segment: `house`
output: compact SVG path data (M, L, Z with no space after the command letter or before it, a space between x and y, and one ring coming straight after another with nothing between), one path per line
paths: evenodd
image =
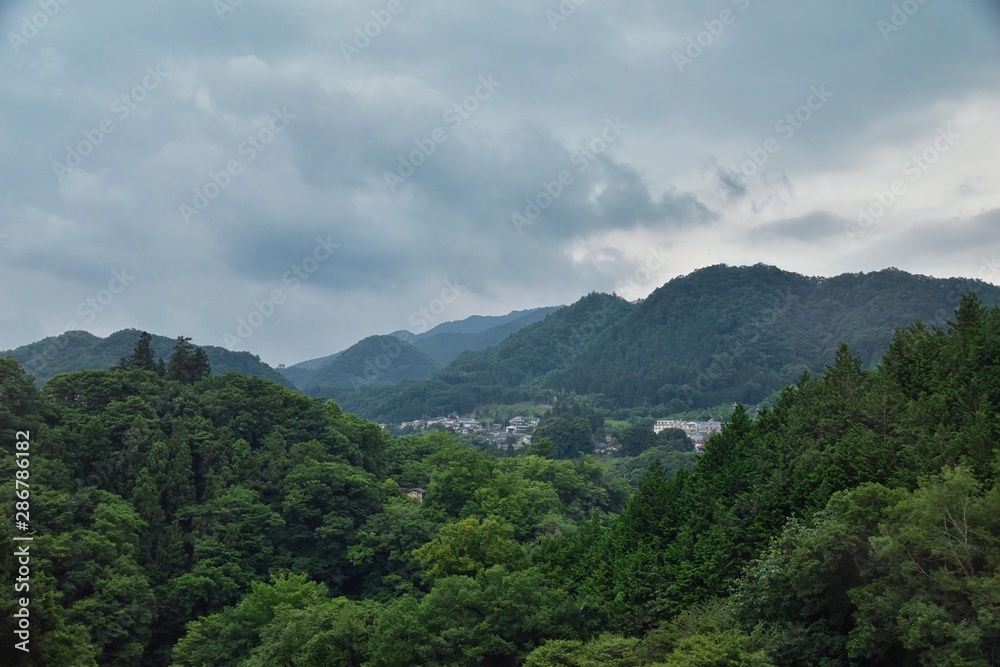
M656 420L653 430L658 435L662 430L677 428L682 429L685 423L683 421L675 419Z
M426 493L425 489L418 487L413 487L411 488L404 488L400 490L409 497L416 499L423 502Z
M700 425L700 431L707 433L713 433L720 432L722 428L722 422L714 419L710 419L709 421L703 422Z

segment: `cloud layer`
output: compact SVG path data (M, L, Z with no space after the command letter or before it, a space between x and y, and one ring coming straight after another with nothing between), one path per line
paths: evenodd
M103 334L129 326L252 351L270 363L290 363L339 350L368 335L409 327L412 315L456 285L462 288L439 321L572 301L593 289L639 298L667 280L708 264L765 262L816 276L894 266L927 275L980 277L998 284L1000 206L1000 13L989 0L807 3L778 7L755 0L722 0L694 7L639 1L614 4L580 0L472 4L446 0L279 4L184 0L156 6L53 0L6 3L0 14L5 44L0 47L0 147L7 158L0 167L0 350L76 327Z

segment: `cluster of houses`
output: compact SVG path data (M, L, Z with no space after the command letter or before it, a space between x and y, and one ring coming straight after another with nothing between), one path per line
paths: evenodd
M722 431L722 422L712 419L705 421L689 421L674 419L665 419L655 421L653 431L657 434L667 429L679 429L685 432L694 443L695 450L699 452L703 452L705 443L711 434Z
M473 434L483 438L501 448L519 449L531 443L531 432L540 422L539 416L527 418L520 416L512 417L506 424L499 422L488 424L473 418L464 418L454 414L425 420L404 421L399 426L404 429L408 427L416 429L440 428L463 434ZM705 421L690 421L674 419L662 419L655 422L653 430L656 435L667 429L680 429L692 440L696 451L703 451L705 442L711 434L721 431L722 422L712 419ZM620 449L608 434L602 443L595 446L594 454L616 454Z
M473 418L462 418L455 414L451 414L446 417L440 417L424 420L402 421L399 427L404 428L411 427L415 429L419 429L432 428L436 425L443 429L465 434L477 433L484 430L484 424Z
M528 418L521 416L512 417L507 423L497 422L490 424L471 418L464 418L452 413L446 417L440 417L424 420L405 421L400 423L400 428L427 429L435 427L452 431L457 433L477 435L495 444L499 447L512 447L516 449L523 447L531 442L530 431L540 423L540 418L536 416Z

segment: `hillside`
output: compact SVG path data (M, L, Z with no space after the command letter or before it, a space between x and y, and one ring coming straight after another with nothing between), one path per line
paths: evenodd
M438 367L432 359L412 345L393 336L372 336L362 340L339 354L308 377L300 388L308 394L322 396L344 389L355 389L366 386L377 386L395 384L403 381L425 379L434 374Z
M629 317L608 328L578 355L545 378L542 385L550 389L602 395L604 405L618 409L659 404L671 412L735 401L754 405L807 371L818 374L833 358L839 343L845 341L869 368L887 348L895 329L915 320L942 325L953 312L963 291L974 291L986 305L1000 304L1000 288L978 281L930 278L893 269L865 274L845 274L831 278L807 277L768 266L730 267L712 266L673 280L653 292Z
M827 278L809 277L763 265L732 267L719 264L670 281L637 305L606 295L593 294L510 337L495 347L460 355L427 382L334 395L358 414L384 420L411 419L443 412L466 411L483 404L506 403L564 393L591 395L604 409L666 414L738 401L755 405L807 371L818 374L833 358L839 342L847 342L868 368L881 357L895 329L915 320L944 325L965 291L975 292L986 306L1000 303L1000 288L977 280L930 278L892 269ZM600 316L595 314L611 304L616 304Z
M58 374L83 370L100 370L107 369L117 364L121 358L131 354L141 331L134 329L126 329L102 338L84 331L70 331L58 336L51 337L8 351L0 351L0 357L12 357L22 364L27 373L33 375L39 385ZM295 386L274 369L261 361L259 357L248 352L236 352L215 346L201 346L208 356L214 375L220 375L230 371L273 381L293 390ZM176 339L153 334L151 343L155 357L168 360L176 343Z

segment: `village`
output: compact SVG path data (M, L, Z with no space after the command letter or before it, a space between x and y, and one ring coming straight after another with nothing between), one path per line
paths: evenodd
M456 413L431 419L400 422L399 429L404 433L415 433L427 430L446 430L456 433L474 436L489 442L501 449L519 450L531 444L533 430L541 423L541 418L537 416L528 417L514 416L504 423L500 422L487 423L472 417L460 417ZM721 431L722 422L714 419L703 421L692 421L676 419L661 419L656 421L653 427L654 434L658 434L667 429L678 429L684 432L692 443L695 452L703 452L706 441L714 433ZM613 456L620 452L621 446L609 432L602 442L596 442L593 451L594 455Z

